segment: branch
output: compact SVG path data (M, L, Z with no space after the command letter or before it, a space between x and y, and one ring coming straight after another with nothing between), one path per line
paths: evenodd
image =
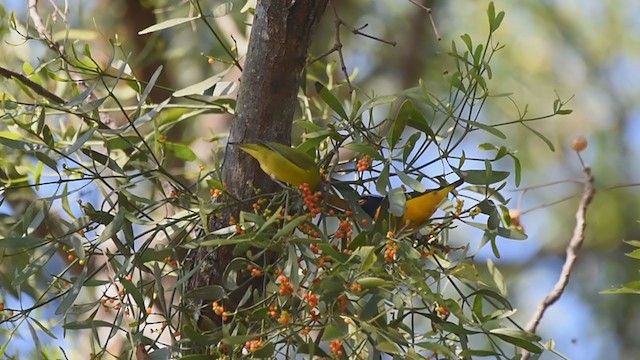
M585 177L585 181L582 195L576 215L576 225L571 239L566 251L566 259L559 278L553 289L539 305L537 310L526 326L526 330L532 333L535 332L546 310L558 300L568 285L570 275L575 265L577 258L577 254L584 240L584 233L586 226L586 222L585 218L587 209L594 196L595 190L593 185L594 181L590 167L584 167L583 171ZM528 352L523 352L522 360L526 360L530 356Z
M427 12L431 24L435 35L438 41L442 39L440 35L432 14L432 9L423 5L419 3L414 0L409 0L411 3L419 7L425 11Z
M47 46L62 56L64 53L64 46L54 41L47 31L43 21L38 12L37 7L38 0L29 0L28 2L29 14L39 35L45 40Z
M45 88L29 79L23 75L4 68L0 66L0 76L4 77L7 79L11 79L13 78L29 88L39 95L46 98L51 101L57 104L62 104L66 102L65 100L59 97Z
M308 64L311 64L329 55L334 52L338 52L339 57L340 59L341 69L344 75L350 91L351 92L353 91L353 87L350 81L348 72L342 51L343 45L340 38L340 30L341 26L345 26L347 28L355 35L359 35L388 45L395 46L397 42L382 39L359 31L369 26L366 24L358 28L354 28L345 23L339 15L334 0L329 0L335 17L335 43L332 48L320 55L309 61Z

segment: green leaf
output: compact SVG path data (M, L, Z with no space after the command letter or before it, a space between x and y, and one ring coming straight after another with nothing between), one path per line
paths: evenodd
M139 98L137 108L138 113L145 102L151 91L155 85L156 82L161 73L163 67L161 64L154 72L151 77L150 79L147 83L143 92Z
M48 241L42 238L36 237L24 236L26 237L8 237L0 239L0 248L10 249L14 248L16 249L30 247L36 247L42 245Z
M462 350L459 355L461 358L465 358L482 357L494 357L499 358L498 353L494 351L488 350L473 350L467 349L469 350Z
M258 334L253 334L251 335L247 335L227 336L223 338L222 338L220 342L227 345L243 345L248 341L250 341L258 338L261 336Z
M343 338L348 335L348 328L341 319L331 322L325 329L324 333L322 337L322 341L329 341Z
M503 297L507 297L507 290L503 275L501 273L490 258L487 258L487 267L489 271L493 278L495 284Z
M605 290L600 292L602 294L640 294L640 280L635 280L637 281L633 281L623 284L621 288Z
M73 284L71 288L67 292L60 303L55 312L56 315L61 315L66 314L69 309L73 304L78 296L80 292L84 287L84 285L87 273L87 267L85 266L77 277L73 280Z
M632 246L640 248L640 241L638 240L624 240L622 241Z
M42 354L42 347L38 336L37 335L36 331L33 327L30 321L27 321L28 328L31 335L33 341L32 345L34 346L31 348L37 352L35 353Z
M496 237L496 232L494 231L488 230L484 233L483 238L483 243L485 237L488 237L491 244L491 248L493 253L495 257L499 259L501 257L497 246Z
M492 33L496 31L499 27L505 15L504 11L499 12L497 16L496 16L495 12L495 8L493 2L490 2L487 12L490 26L490 32Z
M405 130L410 113L413 106L410 100L405 100L401 106L393 122L391 130L387 136L387 140L391 149L394 149Z
M478 65L481 64L483 52L484 48L482 44L479 44L476 48L473 54L474 62L475 67L476 66L480 66ZM485 80L481 77L479 77L475 79L480 82ZM481 83L481 87L486 90L486 84L484 84L484 87Z
M407 160L411 153L414 149L416 144L420 138L421 137L421 133L413 133L406 142L403 148L402 162L405 164L407 163Z
M420 192L424 192L428 189L421 182L409 176L405 173L401 171L397 170L396 173L402 182L409 187L415 191Z
M533 353L542 353L542 348L531 342L535 342L540 341L539 337L535 335L521 330L501 328L502 329L496 329L490 330L490 334L491 333L497 336L501 339L518 347L524 349Z
M360 273L364 273L371 269L375 264L377 260L377 257L375 253L375 246L360 246L353 252L353 256L357 256L361 259L360 270L359 268Z
M142 35L162 30L166 29L192 21L200 18L200 15L195 17L183 17L173 18L153 25L142 30L137 33L140 35Z
M190 147L184 144L165 141L163 143L167 150L171 152L178 158L187 161L193 161L197 159L196 154L192 151Z
M275 344L271 342L267 342L263 344L263 346L253 353L253 357L258 358L273 358L273 354L275 353Z
M41 152L36 152L34 153L37 159L45 165L54 171L59 174L56 161L51 158L46 154Z
M93 135L97 128L98 127L92 127L83 134L77 138L77 140L70 146L66 148L61 151L63 155L68 156L74 153L84 145Z
M423 349L431 351L436 354L444 355L448 359L455 359L459 358L451 349L441 344L434 342L422 342L415 345Z
M488 185L496 183L507 179L510 173L505 171L498 171L492 170L488 175L487 170L464 170L464 180L468 183L474 185Z
M188 355L180 357L179 360L216 360L221 358L219 356L209 355L199 355L193 354L195 355ZM192 338L187 336L188 340ZM156 352L154 350L154 353L151 353L150 356ZM204 342L203 345L208 343Z
M471 52L473 51L472 41L471 38L469 34L465 33L466 34L461 35L461 38L465 44L470 53Z
M375 348L380 351L384 353L390 354L394 354L398 355L401 353L399 347L395 344L389 341L383 341L376 344L375 343Z
M204 80L197 83L176 91L171 95L174 97L183 97L191 95L204 95L206 91L210 89L222 80L223 78L231 68L230 67L225 70ZM231 89L226 89L226 91L233 90Z
M32 318L29 318L29 321L34 323L45 333L51 338L54 339L58 339L53 333L53 332L46 327L36 319L34 317L30 317Z
M42 134L43 140L50 148L54 148L55 147L55 143L50 129L48 125L45 124L42 130Z
M16 275L13 279L11 283L13 286L17 286L21 284L28 279L34 274L41 271L44 266L47 265L58 249L56 245L51 244L46 246L46 250L39 255L36 259L32 261L25 267L20 269L16 269Z
M362 286L363 289L367 289L383 287L389 287L394 285L393 282L387 281L381 278L377 277L363 277L356 279L356 283Z
M336 97L325 87L319 82L315 82L315 87L317 92L323 101L344 120L349 120L348 116L346 112Z
M386 194L387 192L387 188L389 185L389 164L385 162L382 170L375 184L377 192L381 194Z
M182 332L184 337L197 344L206 345L211 344L213 340L212 336L208 336L203 334L198 330L189 325L184 325L182 328Z
M535 130L529 126L523 123L522 124L522 125L532 132L544 142L549 148L552 152L555 152L555 148L554 146L549 139L548 139L541 133Z
M491 23L494 21L495 17L495 10L494 3L492 2L490 2L488 6L487 12L489 21Z
M406 208L406 196L402 188L394 188L388 192L387 196L389 203L388 212L397 217L401 217L404 213Z
M367 144L357 143L350 143L346 145L345 144L344 148L363 154L367 155L374 159L381 161L383 161L384 157L377 151L371 146Z
M488 332L498 335L504 335L516 338L519 338L527 341L531 341L536 342L542 339L537 335L523 330L507 328L496 328L498 329L493 329Z
M512 240L525 240L529 237L526 234L514 229L510 229L499 227L497 229L497 235L498 235L504 238Z
M213 301L222 299L226 294L223 287L216 285L209 285L211 286L206 286L196 289L187 292L185 296L190 299L207 300Z
M375 97L364 102L355 114L354 119L359 118L365 111L380 105L391 103L397 100L398 96L394 95Z
M125 278L119 279L126 291L126 294L132 296L137 306L141 309L146 309L147 306L145 305L143 295L139 288L134 284L130 281Z
M629 253L626 253L625 255L632 258L636 259L640 259L640 249L637 249Z
M514 180L516 187L520 187L522 173L520 160L516 157L516 156L512 155L511 156L514 161L514 174L515 180Z
M108 223L103 231L98 238L98 243L102 243L106 241L115 237L117 233L121 230L124 223L125 209L121 208L113 219L113 220Z
M302 215L293 219L287 223L275 234L274 238L276 239L282 237L284 237L291 233L300 225L304 222L308 220L308 217L306 215Z
M491 30L493 31L497 30L500 26L505 16L505 12L504 11L500 11L496 17L494 22L492 23Z
M62 326L68 330L76 330L91 329L95 329L103 327L114 329L122 329L117 326L112 322L108 321L98 320L88 319L90 320L85 320L67 323Z
M486 132L495 136L502 139L507 139L506 135L495 127L490 126L479 122L465 119L461 118L458 120L466 123L474 127L485 131Z
M117 162L112 159L108 156L100 153L90 148L82 148L81 151L87 156L93 160L109 168L115 172L124 175L124 171L117 163Z

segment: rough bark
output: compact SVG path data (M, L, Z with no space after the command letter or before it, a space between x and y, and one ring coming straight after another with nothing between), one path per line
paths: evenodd
M237 101L235 117L230 130L229 143L226 150L222 172L222 179L227 185L227 191L240 200L254 195L246 182L251 182L253 186L267 192L275 190L277 186L261 170L254 160L239 150L235 144L256 142L258 139L289 144L298 90L306 60L312 29L320 18L327 4L327 0L302 1L271 0L273 1L258 1ZM232 247L226 247L215 250L204 248L198 249L192 260L192 264L204 264L202 271L194 275L190 282L190 289L211 285L222 285L222 274L232 258ZM231 208L225 216L212 218L208 227L215 229L228 225L228 216L235 214L241 209L248 210L252 204L243 204L235 208ZM233 292L231 297L232 307L246 289ZM209 307L205 307L202 316L209 318L213 318Z

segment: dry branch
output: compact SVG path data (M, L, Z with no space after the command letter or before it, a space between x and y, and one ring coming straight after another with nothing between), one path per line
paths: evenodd
M536 311L526 326L526 330L533 333L535 332L546 310L560 298L568 284L570 275L576 263L578 252L584 241L584 234L586 226L586 212L588 207L592 200L595 193L594 182L590 167L584 167L583 171L585 179L583 191L576 215L576 223L572 237L566 251L566 258L560 276L553 289L539 305ZM523 352L522 360L529 359L529 352Z

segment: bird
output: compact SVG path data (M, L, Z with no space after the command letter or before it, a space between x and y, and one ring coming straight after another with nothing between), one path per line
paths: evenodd
M428 222L437 209L441 201L454 189L464 183L464 179L460 179L452 183L442 187L424 192L415 192L406 194L407 197L405 211L400 220L401 227L406 227L408 229L414 229ZM372 218L377 221L380 215L380 211L386 198L378 195L367 195L361 197L359 203L360 207ZM395 229L396 225L391 227Z
M314 159L306 153L298 149L287 146L279 143L260 141L256 143L237 144L239 148L257 160L262 170L273 179L294 187L298 187L306 183L312 190L317 188L321 181L320 171Z

